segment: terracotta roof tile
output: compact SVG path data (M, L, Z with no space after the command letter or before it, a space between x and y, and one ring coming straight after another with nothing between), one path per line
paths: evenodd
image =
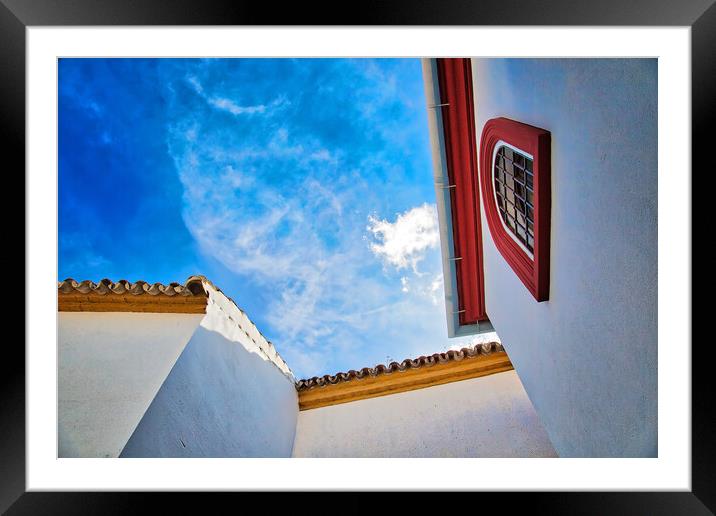
M359 370L351 370L347 372L340 372L333 375L327 375L300 380L296 383L296 387L299 392L317 387L321 387L364 378L390 374L403 371L468 359L504 351L502 344L498 342L478 344L473 347L466 347L459 350L450 350L444 353L438 353L428 356L423 356L413 359L406 359L399 363L394 361L388 365L379 364L371 368L366 367Z
M207 296L202 284L203 276L190 276L183 285L175 282L166 285L159 283L150 283L143 281L132 283L126 280L121 280L114 282L108 279L103 279L96 283L89 280L78 282L71 278L58 282L58 294L73 294L78 293L82 294L117 295L144 295L157 296L162 295L172 297L177 296L182 297Z

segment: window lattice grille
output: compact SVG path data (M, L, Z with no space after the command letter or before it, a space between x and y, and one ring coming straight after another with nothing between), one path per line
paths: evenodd
M532 159L509 147L502 145L496 153L494 167L494 184L498 209L501 217L516 239L520 242L533 254L534 247L533 164Z

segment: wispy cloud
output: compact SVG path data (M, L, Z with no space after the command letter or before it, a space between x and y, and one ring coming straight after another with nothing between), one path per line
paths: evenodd
M211 105L219 109L227 111L235 115L247 114L262 113L266 111L266 105L246 106L240 106L230 99L214 97L216 98L209 98L208 101Z
M271 109L280 107L288 103L287 99L282 96L277 97L268 105L263 104L242 106L232 99L220 96L207 94L202 84L196 76L188 76L187 81L198 95L205 99L208 104L219 110L225 111L235 115L242 115L246 114L250 115L258 113L264 113Z

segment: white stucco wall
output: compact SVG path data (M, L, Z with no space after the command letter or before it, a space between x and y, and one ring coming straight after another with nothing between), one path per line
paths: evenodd
M211 290L207 313L122 452L121 457L290 457L294 439L298 409L298 404L293 375L270 343L266 341L246 315L221 293Z
M293 457L555 457L555 452L515 372L509 371L488 376L391 395L299 412Z
M117 457L126 443L204 315L170 314L60 312L58 316L58 457Z
M552 131L551 279L549 301L537 303L495 248L483 211L485 285L487 312L560 456L598 456L650 457L657 455L657 61L653 59L473 59L478 139L486 120L503 116Z

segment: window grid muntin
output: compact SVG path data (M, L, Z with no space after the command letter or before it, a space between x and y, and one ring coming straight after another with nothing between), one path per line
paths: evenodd
M517 150L509 146L502 144L495 152L493 176L496 204L502 221L511 234L530 254L534 254L534 186L533 159Z

